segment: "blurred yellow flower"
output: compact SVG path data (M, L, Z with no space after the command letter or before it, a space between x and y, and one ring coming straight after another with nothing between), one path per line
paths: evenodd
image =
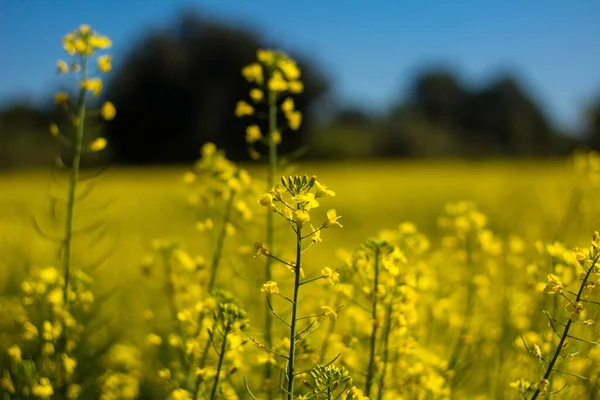
M13 345L7 349L7 353L8 355L13 361L18 362L22 361L22 357L21 350L18 345Z
M236 116L239 117L247 115L251 115L254 113L254 109L251 105L246 102L242 100L241 100L237 102L235 113Z
M105 73L111 71L112 67L111 63L112 59L113 58L109 55L105 55L98 57L97 61L98 67L100 71Z
M47 378L40 378L38 382L33 384L31 388L31 394L35 397L41 398L43 399L48 398L54 394L53 388L49 379Z
M95 96L99 96L102 90L103 84L102 86L102 81L98 78L90 78L92 79L87 79L81 82L81 88L89 91L93 92Z
M341 217L342 216L337 216L336 210L335 209L331 209L327 211L327 220L322 224L323 228L327 228L333 225L337 225L341 227L344 227L338 222L337 222Z
M246 66L242 69L242 75L250 82L255 82L260 85L264 82L262 66L258 63L253 63Z
M298 130L301 124L302 120L302 115L300 111L293 111L285 113L285 115L288 120L288 122L290 129L294 130Z
M300 81L291 81L289 82L288 83L288 89L290 93L299 94L297 93L302 93L304 90L304 86L302 82Z
M289 97L285 99L281 105L281 108L283 112L290 112L294 110L294 102L292 98Z
M258 141L263 137L259 126L258 126L254 124L249 126L246 129L246 142L252 144Z
M256 54L257 55L257 59L261 62L268 65L272 65L274 63L275 59L275 54L271 51L267 50L259 49Z
M261 101L264 97L264 93L262 90L254 88L250 90L249 95L251 99L257 102Z
M271 281L267 281L267 282L263 284L261 288L261 292L268 294L278 294L280 293L277 282Z
M339 273L338 273L327 266L326 268L322 269L321 272L323 279L327 279L329 284L334 287L339 281Z
M62 60L58 60L57 63L57 69L59 73L61 73L65 74L69 72L69 68L67 63L66 62Z
M97 138L89 144L89 149L93 152L95 152L103 150L107 145L107 141L106 139L101 137L102 138Z
M60 133L58 126L54 123L50 124L49 130L51 134L51 135L55 137L59 135Z
M101 108L101 114L102 118L108 121L113 120L116 114L116 110L113 103L108 101L107 101L105 102L104 102Z
M288 88L288 83L283 77L282 73L279 71L274 71L272 76L269 80L268 85L269 90L273 91L274 92L283 92L287 90Z

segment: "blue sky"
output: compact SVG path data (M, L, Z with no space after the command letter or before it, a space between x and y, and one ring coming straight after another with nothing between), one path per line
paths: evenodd
M415 1L371 0L236 1L142 0L0 0L0 102L4 104L15 97L39 102L61 83L54 73L56 60L64 55L59 41L64 34L83 23L89 24L100 33L111 37L116 66L135 40L151 28L167 26L183 10L194 9L203 14L257 30L267 40L278 44L280 48L309 54L333 81L335 94L342 102L364 106L374 111L383 111L392 100L402 98L416 71L424 65L444 64L454 68L468 85L477 85L503 71L515 71L555 123L562 126L574 126L587 102L600 92L600 1L594 0L484 0L425 0Z

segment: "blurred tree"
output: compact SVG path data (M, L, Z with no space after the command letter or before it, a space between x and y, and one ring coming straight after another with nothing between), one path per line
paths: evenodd
M417 76L412 88L409 93L409 107L419 112L427 119L431 122L437 123L449 126L455 126L461 123L461 115L467 95L466 91L461 85L458 79L453 72L441 69L434 70L425 70Z
M462 126L469 139L487 147L491 152L513 156L541 156L553 154L553 138L555 134L546 117L536 103L526 93L521 86L513 77L505 76L491 83L481 91L470 95L464 105Z
M207 141L212 141L226 150L228 156L234 159L247 159L247 149L244 140L246 126L252 121L264 127L262 120L249 121L234 117L236 101L248 98L249 85L240 73L242 68L255 60L256 49L267 47L255 34L201 18L193 14L185 14L167 30L150 32L134 47L110 82L106 96L113 100L118 110L117 116L108 127L115 161L122 163L152 163L189 162L197 158L200 146ZM305 92L294 97L296 108L304 113L303 125L299 132L284 134L282 152L294 151L303 144L303 132L310 127L312 121L310 107L327 89L327 84L308 61L293 55L302 71L302 78L305 88Z

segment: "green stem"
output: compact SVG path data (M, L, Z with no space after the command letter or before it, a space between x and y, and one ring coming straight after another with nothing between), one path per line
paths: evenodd
M369 362L366 379L365 388L365 396L369 398L375 371L375 351L377 335L377 316L378 294L379 270L379 266L380 250L377 246L375 250L374 275L374 280L372 296L372 329L370 339L370 345Z
M294 288L290 334L290 348L288 362L288 379L287 392L288 400L293 400L294 388L294 383L296 339L297 316L298 306L298 297L300 285L302 246L302 233L301 235L302 227L299 223L297 227L296 250L295 279Z
M218 268L221 257L226 235L226 229L227 225L230 221L231 217L231 212L233 208L233 204L236 192L232 190L226 205L225 213L222 226L218 236L216 245L213 256L211 267L211 271L210 278L208 286L208 292L210 293L214 287L216 280Z
M69 296L68 296L71 278L72 235L73 229L74 214L76 201L76 192L83 149L84 122L86 113L85 100L86 90L82 88L79 93L77 109L77 122L75 140L73 147L73 157L68 192L65 227L64 242L64 264L63 262L64 275L63 300L66 312L69 312ZM65 353L68 340L68 329L65 327L61 340L60 353ZM81 79L82 83L86 78L87 60L84 56L81 63ZM61 372L64 378L63 387L63 391L66 395L67 385L67 373L62 362Z
M277 129L277 92L269 91L268 99L269 105L269 120L268 135L267 139L268 143L269 163L269 167L267 181L267 190L271 190L275 184L275 177L277 173L277 145L274 140L273 136ZM274 214L268 211L267 215L266 236L267 247L272 253L274 250ZM265 300L265 340L267 347L272 348L272 317L269 306ZM267 256L265 267L265 281L272 281L272 259ZM272 372L270 363L265 363L265 378L270 380Z
M213 400L216 398L216 395L218 387L220 373L222 366L226 349L227 338L227 334L230 328L227 325L223 340L221 348L221 351L219 355L219 359L215 378L210 399Z
M203 369L206 364L207 359L210 346L211 342L210 333L209 331L209 336L205 345L202 355L200 363L198 368ZM198 398L200 387L203 381L202 375L198 375L195 385L194 390L194 394L193 398L194 400ZM216 328L216 321L211 329L213 333Z
M558 345L556 349L552 359L549 364L544 375L543 379L548 380L557 361L566 339L568 335L569 330L572 324L571 318L570 317L566 325L565 324L564 330ZM583 280L578 292L575 302L576 305L580 300L588 279L594 268L597 262L600 257L600 255L597 255L592 264L588 270ZM535 400L542 393L538 387L530 400Z
M379 382L378 394L377 399L380 400L383 398L385 381L387 370L389 358L389 339L391 331L391 326L393 302L391 300L387 308L386 328L384 336L384 345L383 343L384 350L382 362L382 371Z
M465 246L467 255L468 273L468 279L464 320L459 333L457 342L448 365L448 370L452 370L457 366L460 351L464 346L465 337L468 330L474 302L475 289L473 281L473 277L475 274L474 264L472 258L472 252L469 239L467 236ZM456 379L452 379L452 388L456 384Z

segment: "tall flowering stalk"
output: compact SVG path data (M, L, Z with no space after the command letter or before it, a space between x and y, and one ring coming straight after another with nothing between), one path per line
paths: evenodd
M587 340L570 334L574 325L579 323L585 326L593 325L594 321L590 319L584 321L580 321L585 310L585 304L600 304L600 302L587 299L591 296L598 296L600 292L600 269L597 264L600 257L600 233L595 232L592 238L592 244L588 251L576 248L574 251L574 255L583 270L578 277L579 282L578 288L575 292L568 289L569 284L562 282L560 278L552 274L548 275L548 283L543 291L566 300L566 311L570 314L566 323L561 321L559 316L546 313L550 326L559 338L559 342L550 359L546 359L538 347L528 350L538 358L542 363L547 365L543 377L537 382L531 400L536 400L539 396L552 394L550 390L550 379L553 372L557 372L576 377L581 377L576 374L570 373L563 370L558 370L557 365L561 353L569 339L598 346L600 343Z
M304 271L302 267L302 255L312 244L321 241L320 235L321 231L334 225L342 226L338 221L339 217L335 210L328 210L326 219L319 228L314 228L311 224L309 233L304 233L303 229L310 220L310 212L320 204L317 199L336 194L325 186L319 183L316 177L300 176L292 176L288 178L282 177L281 182L261 197L260 204L270 209L273 213L281 216L288 222L295 235L296 256L294 261L285 261L274 255L266 246L259 242L255 243L255 251L284 265L293 272L294 278L291 298L281 294L277 283L273 281L267 281L260 290L267 294L267 301L270 312L289 328L289 349L286 355L274 350L267 346L258 345L263 349L276 355L286 360L285 374L287 381L283 390L289 400L295 399L295 378L297 374L297 345L320 326L324 318L336 318L338 309L334 309L328 306L321 307L321 312L316 314L302 317L298 315L300 302L300 287L320 279L326 279L335 284L338 279L337 273L329 269L322 269L321 275L313 278L305 279ZM276 295L291 304L291 321L286 320L274 310L271 300L272 295ZM311 244L303 249L303 241L311 239ZM306 326L300 327L303 320L312 320Z
M253 62L242 69L242 74L249 82L257 86L250 90L249 96L254 106L241 99L237 104L235 114L239 117L257 115L255 107L267 106L267 130L268 134L264 137L259 126L255 124L249 125L246 130L246 141L249 147L249 155L255 160L260 158L260 154L255 147L256 143L261 143L267 147L269 165L266 186L267 191L274 186L278 168L278 158L277 147L281 140L281 130L278 123L278 114L281 109L285 117L287 126L292 130L298 130L302 121L301 111L295 110L293 98L288 95L303 93L304 87L300 80L301 72L294 61L284 53L268 50L258 49L257 54L257 62ZM266 222L266 245L272 251L275 247L274 222L273 213L267 213ZM265 304L265 339L268 346L272 346L272 316L268 304ZM265 279L269 282L272 278L272 258L267 258L265 264ZM266 364L266 375L267 379L271 377L270 364Z
M63 144L71 148L72 152L72 162L67 195L66 212L62 251L64 280L63 293L63 301L67 312L69 312L72 288L72 260L73 224L81 161L85 151L94 152L103 150L106 146L107 142L105 138L99 137L89 141L84 136L84 130L86 118L86 97L90 91L96 98L102 93L102 79L93 76L92 61L99 50L111 47L111 42L108 37L99 35L87 25L82 25L77 29L63 37L63 47L71 58L69 63L62 60L57 61L58 72L63 74L72 73L77 75L79 82L79 90L74 111L71 107L68 94L62 92L55 94L55 102L62 107L67 114L71 123L70 128L75 128L74 134L63 134L57 124L51 124L50 129L51 134ZM97 72L106 73L112 69L112 57L108 55L96 56ZM99 114L106 120L112 120L116 113L114 106L111 102L104 102ZM62 352L67 345L68 339L65 335L62 339ZM68 370L67 366L63 364L63 370Z

